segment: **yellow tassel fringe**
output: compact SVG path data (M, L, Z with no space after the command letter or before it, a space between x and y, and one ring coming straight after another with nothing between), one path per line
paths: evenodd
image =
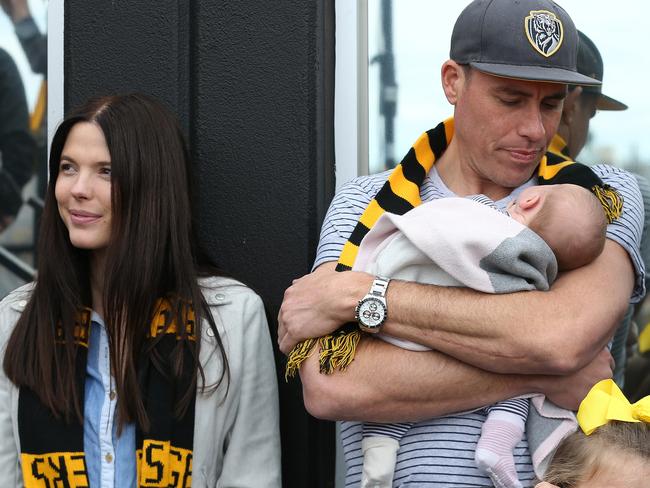
M623 208L623 200L619 193L613 188L608 185L600 186L597 185L592 187L592 191L599 200L605 212L608 223L611 223L621 216Z
M339 331L333 335L322 337L319 341L321 348L319 358L320 372L324 374L330 374L337 370L344 371L354 358L355 352L361 336L360 332L357 328L356 330L345 330Z
M332 374L335 370L344 371L354 359L355 352L361 337L361 333L356 327L348 327L338 331L333 334L322 337L318 339L309 339L297 344L289 354L285 371L285 381L287 381L295 376L305 360L311 356L314 346L318 342L320 350L319 355L319 369L322 374Z
M291 378L293 378L300 368L303 362L312 355L312 350L318 339L308 339L296 345L289 354L285 371L285 381L287 381Z

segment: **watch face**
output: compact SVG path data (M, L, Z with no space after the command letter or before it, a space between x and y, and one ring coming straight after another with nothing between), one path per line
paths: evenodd
M358 321L365 327L373 328L378 327L384 322L386 315L386 308L384 304L380 299L372 297L366 297L359 304L357 314Z

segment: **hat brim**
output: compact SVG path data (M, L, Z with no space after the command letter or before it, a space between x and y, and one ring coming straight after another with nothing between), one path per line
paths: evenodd
M469 65L478 70L488 74L503 77L531 81L536 81L593 86L597 86L601 85L601 81L581 74L577 72L565 69L539 66L523 66L500 64L477 62L470 62Z
M596 107L594 107L598 110L605 111L618 111L625 110L629 107L627 105L615 99L603 94L600 90L600 87L584 87L583 90L586 93L591 93L597 95Z
M597 103L596 108L597 110L606 111L618 111L625 110L629 107L627 105L617 100L605 95L600 93Z

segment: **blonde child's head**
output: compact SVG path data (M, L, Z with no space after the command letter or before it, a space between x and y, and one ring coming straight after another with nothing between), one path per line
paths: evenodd
M595 385L582 403L578 412L578 419L581 429L564 440L557 450L544 477L544 482L538 484L537 488L643 488L650 486L650 413L650 397L646 397L632 406L612 380L604 380Z
M544 478L548 484L561 488L638 488L650 486L650 426L645 423L634 423L613 421L599 428L590 437L579 431L567 438L558 449Z

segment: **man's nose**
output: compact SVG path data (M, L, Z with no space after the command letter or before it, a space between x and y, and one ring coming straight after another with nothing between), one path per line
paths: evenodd
M546 130L543 121L543 117L539 107L531 107L522 115L523 117L519 127L519 134L534 142L542 141L546 135Z

